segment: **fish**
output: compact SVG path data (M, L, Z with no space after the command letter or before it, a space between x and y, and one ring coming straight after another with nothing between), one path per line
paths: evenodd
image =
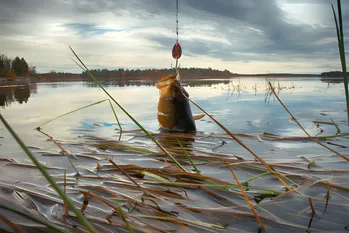
M201 119L205 114L201 114L193 117L188 97L189 99L189 93L185 90L180 81L179 73L176 74L173 74L162 77L155 85L159 90L159 94L158 109L157 118L161 128L169 131L178 132L196 132L196 127L195 120Z

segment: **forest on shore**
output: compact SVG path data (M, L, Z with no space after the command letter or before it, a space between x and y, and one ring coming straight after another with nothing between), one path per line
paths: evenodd
M36 66L29 66L25 59L18 56L13 59L9 58L6 54L0 54L0 78L30 77L31 81L38 82L76 81L89 81L90 78L87 72L77 73L57 72L53 70L46 73L36 73ZM228 70L221 70L209 68L181 68L180 73L181 77L185 77L187 79L228 79L234 77L321 77L326 78L337 77L343 77L343 73L340 71L336 71L324 72L320 74L302 74L282 73L260 74L240 74L231 72ZM143 80L151 80L156 81L164 76L175 73L175 68L163 69L126 69L121 68L112 70L104 69L94 69L89 71L99 80L112 81Z
M97 79L108 81L112 81L143 80L158 80L162 77L171 74L175 74L175 69L145 69L144 70L138 69L117 69L111 70L103 69L89 70ZM190 79L194 79L221 78L230 78L235 75L227 70L222 71L214 69L208 68L180 68L180 76ZM51 71L51 72L38 75L37 81L60 81L58 80L67 81L86 81L91 79L86 71L84 71L80 74L60 72Z
M112 70L104 69L100 69L90 70L91 73L98 79L106 81L116 81L139 80L147 80L158 81L162 77L171 74L175 74L175 68L171 68L169 69L146 69L142 70L138 69L116 69ZM235 77L263 77L261 78L270 77L320 77L320 74L303 74L281 73L259 74L240 74L231 72L227 70L221 70L209 68L180 68L180 74L182 78L189 79L227 79ZM40 80L36 80L39 81L87 81L91 79L86 71L84 71L80 74L69 73L52 71L44 74L40 74Z

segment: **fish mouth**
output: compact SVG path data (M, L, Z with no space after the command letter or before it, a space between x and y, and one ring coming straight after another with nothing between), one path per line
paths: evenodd
M169 86L176 81L176 75L167 75L169 76L165 76L161 78L160 78L159 82L158 82L154 85L159 89L165 88Z

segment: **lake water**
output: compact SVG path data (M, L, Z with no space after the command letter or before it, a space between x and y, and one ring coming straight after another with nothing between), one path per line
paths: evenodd
M183 81L185 87L193 100L211 114L233 133L260 133L260 129L266 132L286 136L305 136L276 99L272 96L266 99L267 84L263 78L241 78L243 79L219 80L209 80ZM1 112L27 144L42 147L41 134L34 130L38 126L51 119L65 113L108 98L104 92L94 84L85 82L67 82L63 83L43 83L31 84L27 87L0 87L1 99ZM322 82L319 78L285 78L272 81L280 89L279 96L284 103L311 135L316 135L321 132L312 121L337 122L342 132L348 131L346 119L344 92L343 84ZM108 101L55 120L42 128L55 138L64 139L76 138L82 130L91 131L104 137L117 136L115 129L118 126ZM157 112L158 90L154 87L153 83L132 81L128 83L110 83L104 84L107 90L118 102L148 130L152 132L157 132L159 127L156 117ZM218 134L223 132L208 116L196 122L198 131ZM0 136L6 136L0 143L7 152L6 156L19 157L11 146L15 146L5 129L1 127ZM136 125L123 113L115 106L117 114L125 130L137 129ZM331 135L337 132L336 128L332 125L320 125L324 132L320 135ZM192 106L193 115L201 113L196 107Z
M212 115L228 129L235 134L257 154L269 162L292 163L292 167L284 167L284 172L298 173L291 169L306 169L308 163L316 160L316 166L322 171L330 169L348 170L346 162L321 146L306 139L305 135L280 104L274 97L267 95L267 84L264 78L243 78L227 80L182 80L183 84L190 95L190 98ZM62 82L58 83L35 83L25 86L0 87L0 112L37 156L39 160L49 167L66 168L70 174L74 172L68 161L59 156L60 149L51 142L46 136L34 129L51 119L76 109L107 99L105 93L93 83L85 82ZM334 83L322 81L318 78L281 78L272 80L282 101L311 135L328 136L337 134L337 128L330 122L335 122L340 129L340 133L348 133L347 117L343 83ZM86 150L95 151L89 143L86 147L86 136L97 136L117 141L119 137L118 125L108 102L104 102L57 119L43 126L42 130L61 143L67 149L76 154L87 153ZM152 82L131 81L127 83L104 83L106 90L137 120L149 131L157 135L157 139L165 145L168 141L172 140L170 136L160 133L157 118L158 91ZM194 150L199 147L202 153L214 153L232 157L237 156L246 160L253 160L251 154L224 134L224 131L207 116L196 122L198 132L186 145ZM44 179L34 172L26 170L11 172L12 168L5 165L12 159L25 164L31 163L1 123L0 126L0 159L1 170L0 182L8 184L19 182L44 183ZM157 151L156 146L137 132L137 126L119 109L114 105L118 117L125 132L120 141L142 148ZM125 164L138 163L144 166L154 167L159 166L151 159L141 159L134 154L128 156L114 157L119 163ZM328 146L343 154L348 154L349 139L343 137L329 139L323 142ZM229 171L223 171L215 167L202 165L206 175L231 182L231 175ZM81 174L89 174L88 169L93 170L97 162L85 159L73 162ZM275 179L257 185L280 190L280 184L275 184ZM242 180L250 179L253 174L238 171L237 176ZM319 172L313 176L324 178L333 177L333 174ZM202 113L195 106L191 106L193 114ZM336 178L345 178L345 173L336 173ZM269 140L268 133L276 136L278 140ZM317 126L314 121L330 123ZM281 230L276 226L273 232L289 232ZM51 174L62 174L62 171L51 171ZM296 140L290 139L297 136L305 138ZM118 152L106 151L116 156ZM340 184L347 185L348 178ZM221 147L223 139L226 143ZM324 225L319 223L322 230Z

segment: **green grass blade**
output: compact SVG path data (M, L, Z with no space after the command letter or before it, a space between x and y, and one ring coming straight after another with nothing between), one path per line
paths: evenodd
M114 115L118 124L120 132L119 139L120 141L122 134L123 130L120 123L114 108L110 100L111 99L108 99L110 106L112 109Z
M79 63L74 60L75 59L69 58L77 65L84 71L86 70L79 64Z
M145 171L140 171L141 174L147 176L151 177L165 183L167 183L170 181L158 175Z
M180 187L198 187L196 186L205 187L206 187L225 190L234 189L238 189L238 186L233 184L216 184L212 183L208 184L188 183L184 182L176 182L178 181L172 182L167 181L165 182L150 181L146 180L143 184L148 184L165 186ZM263 192L263 194L277 195L281 195L283 192L276 190L261 187L249 186L249 190L254 193Z
M73 113L96 105L102 103L106 101L109 101L110 106L113 112L115 118L118 124L120 132L119 140L120 140L122 133L122 129L121 124L118 118L114 108L110 100L109 99L105 99L88 105L82 107L69 112L58 116L44 123L37 127L39 128L57 119L68 115Z
M348 73L347 75L346 61L345 48L344 41L343 26L342 15L341 6L341 2L342 1L338 0L338 4L339 22L339 26L341 39L340 42L341 44L339 48L340 49L340 53L342 68L344 81L344 85L346 98L347 109L348 119L348 127L349 125L349 101L348 82Z
M132 227L130 225L120 205L118 201L115 202L120 215L120 216L125 224L127 228L130 233L134 233L134 231Z
M109 148L115 149L119 149L125 151L130 151L139 153L146 154L156 153L157 152L146 149L135 147L129 145L115 144L107 144L109 143L103 144L104 143L100 144L90 144L93 146L103 150L107 150Z
M190 163L193 167L197 174L200 174L200 172L197 168L195 164L193 162L183 146L182 145L178 139L177 140L177 141L183 152L187 157Z
M338 10L339 18L339 22L340 36L343 41L344 36L343 33L343 24L342 17L341 4L341 0L337 0Z
M266 171L266 172L260 174L253 177L242 182L239 183L242 185L244 185L250 182L251 181L252 181L265 175L271 174L271 173L270 171Z
M252 122L249 122L252 126L259 130L261 133L265 133L265 131L263 130L258 126Z
M341 61L343 76L344 81L344 85L346 101L348 118L348 127L349 125L349 101L348 82L348 76L346 66L346 60L344 42L343 25L342 16L341 5L341 1L337 0L338 9L339 21L339 26L338 24L337 17L333 6L331 3L334 16L334 18L336 26L337 35L339 52Z
M104 99L106 100L103 100L87 105L77 109L64 114L58 116L44 123L37 127L39 128L49 123L49 122L53 122L52 121L57 119L68 115L81 110L85 109L89 107L91 107L104 102L108 100L109 99Z
M349 134L343 133L338 133L340 134L325 136L318 136L315 138L320 139L326 139L335 138L342 137L340 138L345 138L349 137Z
M157 141L141 124L116 101L105 89L100 83L93 75L82 61L71 47L69 45L69 47L75 56L86 70L91 78L95 81L95 82L120 109L137 125L153 142L175 163L177 167L179 167L182 171L187 172L183 166Z
M60 188L53 179L47 172L45 169L32 153L12 128L7 122L4 117L0 113L0 119L4 125L24 151L34 164L40 171L45 178L51 185L53 188L59 195L68 205L71 210L75 213L77 217L80 221L86 228L89 232L97 233L95 232L97 232L94 228L87 220L82 214L80 211L75 208L73 203L68 197Z
M334 17L336 27L337 37L337 38L339 42L341 37L340 36L338 24L337 18L334 8L333 4L331 4Z
M41 219L33 217L31 214L25 213L22 212L8 206L3 206L5 205L0 204L0 208L10 211L27 218L37 223L47 226L47 227L52 229L58 232L63 233L68 233L68 232L61 229L55 226L49 222L41 220Z
M331 118L332 123L333 123L337 130L337 134L340 133L340 129L337 123L334 123L336 122L332 119Z

